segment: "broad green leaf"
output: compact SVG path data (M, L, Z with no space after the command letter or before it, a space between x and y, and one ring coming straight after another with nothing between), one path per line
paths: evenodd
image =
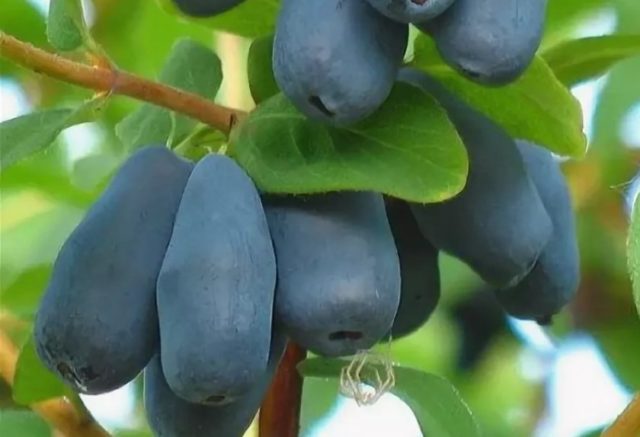
M502 87L488 87L471 82L441 62L434 61L438 56L430 42L419 40L427 37L422 35L417 38L415 58L412 64L436 77L448 88L468 103L494 120L515 138L526 139L545 147L558 154L580 158L586 151L586 137L583 132L583 122L580 104L569 91L554 75L552 71L542 58L536 57L526 72L517 81Z
M317 193L341 190L370 190L417 202L437 202L451 197L460 192L465 183L468 166L466 151L455 129L440 106L430 97L404 84L397 84L387 101L376 113L357 125L342 129L333 128L309 120L297 111L283 95L279 94L264 102L239 126L232 136L231 152L248 172L261 190L273 193Z
M197 94L210 100L214 100L222 81L222 69L220 61L216 54L207 47L189 39L181 39L175 44L159 77L161 82L186 91ZM198 122L191 118L173 113L174 120L173 141L178 142L185 138Z
M390 391L404 401L412 409L425 436L452 437L469 437L480 436L480 430L467 405L453 385L443 378L406 367L394 367L395 385ZM347 361L338 359L312 358L304 361L298 365L298 369L302 375L306 377L339 378L343 367L349 364ZM371 385L375 385L375 381L368 373L364 372L362 381ZM379 368L380 375L384 375L385 369Z
M52 109L32 113L0 123L0 168L4 169L16 162L44 149L50 145L60 133L66 127L73 113L73 109Z
M272 69L273 34L253 41L250 47L247 64L249 86L253 100L257 104L277 94L279 89L274 77Z
M122 163L120 159L113 154L106 151L103 151L85 156L74 161L72 166L71 179L74 186L86 192L101 191L105 183L114 172Z
M108 100L101 98L97 98L88 101L76 109L63 108L38 111L0 123L0 169L5 169L18 161L47 148L65 128L90 121L96 118L97 112Z
M34 315L37 309L38 303L43 293L50 276L52 268L51 264L45 264L29 269L23 273L5 289L3 288L0 295L0 303L5 310L11 311L14 315L30 317Z
M2 409L0 412L0 435L4 437L51 437L52 432L47 423L36 414L29 410L9 410Z
M80 0L51 0L49 4L49 10L47 22L47 37L52 46L61 51L69 51L77 49L83 44L84 38L83 34L84 22Z
M175 44L159 76L160 82L189 92L196 93L213 100L218 90L222 80L222 72L219 59L210 49L189 39L182 39ZM150 104L144 104L126 117L116 126L116 134L128 150L133 150L151 144L164 144L170 142L174 144L183 140L196 125L197 121L181 115L177 115L166 109Z
M169 110L149 104L143 104L135 111L124 118L121 122L116 125L116 134L125 147L130 151L152 144L167 144L172 130L172 118Z
M19 404L26 405L60 396L66 395L70 390L57 377L44 367L37 355L33 336L30 336L22 348L18 361L14 378L13 393L14 400Z
M300 415L300 427L301 431L300 435L308 435L317 424L318 422L331 415L332 407L335 406L338 400L338 394L334 382L330 380L317 378L309 378L304 381L303 388Z
M571 86L583 81L597 77L605 73L616 63L627 58L640 55L640 35L619 35L618 34L584 38L563 42L545 51L542 55L554 72L555 76L567 86Z
M640 209L638 201L637 197L632 212L632 217L628 235L627 251L628 261L628 269L631 277L634 299L638 311L640 314Z
M187 137L180 143L174 147L174 151L179 155L196 162L208 154L219 152L221 148L227 145L227 139L226 134L207 125L201 124Z
M217 16L206 18L198 18L190 17L180 11L172 0L157 0L161 7L169 13L184 17L216 30L232 33L247 37L253 37L265 35L273 31L280 2L279 0L246 0L239 5Z
M444 67L444 61L437 49L434 40L425 34L419 33L414 42L414 51L411 63L421 68L434 67Z

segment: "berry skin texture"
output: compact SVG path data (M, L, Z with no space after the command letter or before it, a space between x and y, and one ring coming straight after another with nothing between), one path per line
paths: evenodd
M511 288L497 291L496 296L506 312L517 318L544 321L559 312L575 295L580 281L579 256L574 219L569 191L559 165L549 151L532 143L518 140L517 144L529 173L552 220L554 229L551 239L544 249L532 271L518 284Z
M407 46L408 26L393 21L381 15L364 0L283 0L276 27L273 52L273 70L278 86L300 111L309 117L329 124L342 126L352 124L371 114L385 101L390 92Z
M276 293L275 316L295 342L319 355L330 356L350 355L360 350L370 348L389 332L397 310L400 296L400 273L398 257L385 212L383 198L380 194L365 192L342 192L304 197L269 198L264 203L278 262L278 287Z
M177 395L190 402L217 404L228 402L248 391L265 371L267 364L276 274L275 259L265 215L258 192L249 176L230 158L219 155L209 155L197 163L188 181L178 210L172 235L158 280L157 301L160 330L162 367L168 384Z
M473 81L490 85L504 85L517 79L525 70L531 62L540 44L543 35L546 5L547 0L456 0L453 5L441 15L430 21L418 24L419 29L431 35L435 41L438 50L447 63Z
M144 375L144 401L146 414L149 425L156 437L242 437L244 433L249 427L265 396L283 353L287 342L285 335L275 328L271 342L269 361L266 369L251 387L248 392L234 402L223 406L209 406L190 403L176 395L169 387L163 375L159 355L155 356L145 370Z
M399 79L416 86L431 95L444 107L462 139L469 155L469 172L466 186L460 194L443 202L431 204L412 204L412 209L423 235L437 247L464 261L488 283L500 287L516 283L529 272L549 240L552 230L551 220L533 183L527 173L515 143L498 125L458 99L432 78L416 70L403 68Z
M399 257L401 276L401 295L398 309L391 332L394 339L403 337L413 332L425 324L435 309L440 297L440 278L438 262L438 252L429 241L422 237L418 226L408 204L402 201L387 199L386 206L387 214L393 234Z
M245 0L173 0L174 3L180 11L187 15L200 18L211 17L222 13L233 8L243 2Z
M403 23L418 23L430 20L443 13L456 0L367 0L377 11L391 19Z
M157 314L155 304L156 280L171 233L175 215L186 183L193 166L164 147L147 147L132 155L115 176L109 186L65 242L55 262L52 276L37 313L34 330L37 352L46 367L80 393L99 394L114 390L132 380L150 360L158 345Z

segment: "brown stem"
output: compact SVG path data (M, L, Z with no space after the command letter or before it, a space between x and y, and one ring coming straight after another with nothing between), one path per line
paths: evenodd
M123 95L154 104L189 116L214 127L227 134L237 119L245 115L244 112L218 105L197 95L139 77L129 73L99 65L91 66L71 60L35 47L0 31L0 55L26 68L66 82L101 92Z
M601 435L601 437L612 437L635 436L640 435L640 394L636 394L630 403L614 422Z
M303 378L298 372L296 367L306 356L306 351L291 341L286 350L269 391L262 404L259 417L259 437L298 437Z
M57 430L67 437L108 437L111 435L99 425L90 415L84 414L75 409L71 403L62 397L49 400L30 405L30 408L38 414ZM11 340L4 332L0 331L0 377L6 381L10 386L12 385L19 353L17 348Z

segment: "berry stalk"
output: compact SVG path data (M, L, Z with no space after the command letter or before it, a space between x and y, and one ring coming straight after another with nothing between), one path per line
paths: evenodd
M0 55L34 72L41 73L59 80L103 93L122 95L151 103L189 116L228 134L237 120L243 116L244 112L219 105L192 93L187 92L122 71L99 62L94 66L80 63L40 49L0 31Z
M269 391L262 404L259 417L259 437L298 437L303 379L297 370L297 365L306 358L306 351L294 343L290 341L282 359Z

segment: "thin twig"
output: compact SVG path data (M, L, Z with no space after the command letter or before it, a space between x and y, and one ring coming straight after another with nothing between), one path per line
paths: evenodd
M286 350L269 391L262 404L259 417L259 437L298 437L300 412L303 380L296 367L306 356L306 351L291 341Z
M640 394L636 394L632 400L622 413L617 418L601 435L601 437L625 437L640 436Z
M111 435L99 425L90 415L84 414L75 409L71 403L62 397L49 400L30 405L30 408L38 414L52 426L59 431L66 437L108 437ZM11 386L13 383L19 353L18 349L11 340L4 332L0 331L0 376Z
M228 134L236 119L246 115L244 112L222 106L194 94L136 76L130 73L102 66L91 66L42 50L0 31L0 55L26 68L63 81L100 92L127 96L150 103L184 114L216 128L224 133Z

